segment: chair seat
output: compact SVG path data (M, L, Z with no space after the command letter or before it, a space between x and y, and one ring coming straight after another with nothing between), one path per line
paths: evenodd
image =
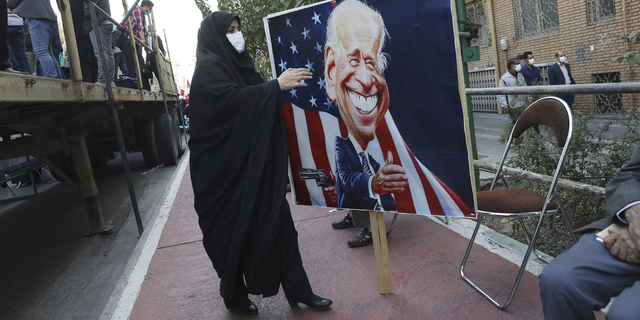
M513 188L509 188L505 189L500 189L476 192L478 209L484 211L506 213L513 213L534 212L542 210L546 200L546 197L528 190ZM548 206L548 210L554 210L558 208L557 203L553 202Z

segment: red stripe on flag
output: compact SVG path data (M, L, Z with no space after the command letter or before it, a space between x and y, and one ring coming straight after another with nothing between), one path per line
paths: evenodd
M378 126L376 130L376 136L379 142L383 155L385 159L380 159L381 163L380 162L381 167L384 165L389 150L393 154L393 163L400 166L403 166L387 124L386 123L386 119L383 119ZM403 192L394 193L394 196L398 212L407 213L416 213L416 211L409 186L408 184Z
M427 178L419 163L414 155L405 143L405 146L420 177L425 193L427 199L427 203L431 212L431 215L446 215L434 190Z
M460 209L465 217L475 217L475 214L471 214L473 213L457 194L452 190L438 178L434 176L447 192L451 197L456 204Z
M289 157L293 181L290 181L295 190L297 204L304 205L312 205L309 193L305 183L300 178L298 170L298 166L301 166L301 162L300 151L298 145L298 141L295 126L293 110L291 102L285 101L283 104L285 119L287 129Z
M329 175L331 172L331 166L327 154L327 150L324 132L319 112L315 111L305 111L305 116L307 124L307 129L309 137L311 150L316 167L315 169L324 169ZM328 207L338 207L337 198L336 196L333 200L330 196L323 192L324 199Z
M342 119L338 119L339 126L341 134L341 137L346 139L348 136L348 130L343 120Z

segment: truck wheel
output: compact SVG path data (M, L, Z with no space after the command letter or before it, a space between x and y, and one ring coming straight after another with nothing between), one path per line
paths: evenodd
M172 118L163 113L156 116L156 138L159 152L163 160L165 165L174 165L178 163L179 145L180 144L179 137L179 129L176 122Z
M155 124L156 120L154 116L149 116L143 118L140 124L139 134L140 136L140 148L144 159L146 164L150 167L154 167L163 162L159 152L158 147L156 140L156 131Z
M187 129L184 123L184 119L183 112L178 107L177 112L177 119L176 119L180 134L179 141L180 142L179 149L179 157L181 157L184 153L187 148L188 144L187 133Z

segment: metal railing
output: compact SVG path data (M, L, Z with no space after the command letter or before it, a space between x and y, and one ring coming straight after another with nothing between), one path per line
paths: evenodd
M466 88L464 92L468 95L498 95L529 94L595 94L636 93L640 93L640 82L626 82L622 83L583 84L567 85L552 85L534 86L512 87L478 88Z

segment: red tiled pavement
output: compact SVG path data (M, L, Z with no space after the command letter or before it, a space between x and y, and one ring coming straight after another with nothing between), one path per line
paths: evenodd
M382 295L378 293L374 254L372 246L350 249L345 241L356 233L358 229L334 230L329 223L341 217L345 212L329 213L329 209L298 206L292 206L293 217L299 234L299 241L306 270L315 292L334 301L332 309L316 313L304 307L296 308L289 307L283 293L271 298L251 297L258 306L260 319L456 319L543 319L537 277L526 271L512 305L504 311L496 309L462 280L459 274L460 262L468 243L467 239L425 217L401 215L389 239L389 248L394 290L394 294ZM218 292L219 280L202 246L202 235L197 223L197 216L193 208L193 196L188 167L130 319L232 319L245 317L227 311ZM470 277L497 295L506 296L517 270L517 266L479 246L475 246L467 268ZM387 226L392 216L387 215Z

